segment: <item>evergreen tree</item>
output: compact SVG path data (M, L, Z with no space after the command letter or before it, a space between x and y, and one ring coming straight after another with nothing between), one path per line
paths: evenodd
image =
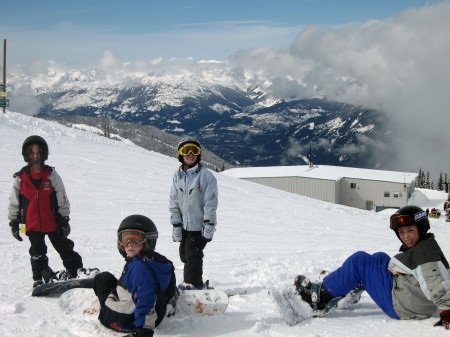
M444 189L444 183L442 171L441 170L438 182L438 191L443 191Z
M421 188L426 188L426 176L425 171L422 171L420 181Z
M418 176L416 178L416 187L418 188L422 188L422 175L423 173L421 168L419 168Z
M431 189L431 186L430 173L431 172L427 171L425 181L425 188L430 189Z
M450 192L449 190L447 201L447 208L445 209L446 217L446 221L449 222L450 222L450 204L449 206L450 202Z

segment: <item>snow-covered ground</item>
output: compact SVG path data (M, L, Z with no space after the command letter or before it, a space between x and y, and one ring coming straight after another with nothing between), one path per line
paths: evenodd
M230 297L229 307L224 315L211 317L186 317L176 316L165 320L156 331L156 336L358 336L449 336L442 327L432 327L438 316L422 321L398 321L388 318L365 293L354 311L334 311L329 317L307 321L291 328L284 323L267 293L267 289L274 286L289 285L299 272L315 278L322 269L334 270L354 251L364 250L370 253L384 251L391 255L396 254L400 243L388 225L389 212L375 213L310 199L226 176L218 173L219 194L218 229L212 242L205 250L204 275L216 289L246 288L248 293ZM11 235L7 218L8 198L13 181L12 174L25 165L21 156L21 146L24 139L31 134L39 134L47 140L50 148L49 165L55 166L64 181L71 204L71 237L75 242L75 248L83 256L85 267L96 267L119 275L124 263L116 248L116 233L118 225L125 216L136 213L147 215L157 224L160 235L156 249L173 261L176 267L177 277L181 282L182 266L177 254L178 244L172 243L168 207L168 196L172 173L178 166L177 160L137 147L132 144L110 140L93 134L12 112L0 113L0 139L1 149L0 178L0 219L4 219L0 231L0 244L3 257L0 267L0 336L117 336L121 335L101 327L94 316L65 315L59 310L57 297L37 298L30 297L32 281L28 252L29 246L28 239L18 243ZM431 227L446 256L450 258L450 224L442 219L431 219ZM62 262L49 244L50 265L54 270L62 269ZM432 206L442 208L443 199Z

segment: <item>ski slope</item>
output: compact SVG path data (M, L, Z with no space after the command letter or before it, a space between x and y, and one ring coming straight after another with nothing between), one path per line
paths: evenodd
M354 251L364 250L370 253L384 251L393 256L401 244L388 225L389 212L375 213L319 201L240 180L217 173L219 189L218 227L214 239L205 249L204 278L209 279L212 286L222 290L245 288L248 293L230 297L229 307L224 315L212 317L185 317L177 316L165 319L155 332L155 336L205 337L216 336L366 336L449 336L448 330L431 326L438 320L437 316L421 321L398 321L388 318L365 293L354 311L334 311L329 317L307 321L291 328L284 323L267 293L267 288L291 284L298 272L314 278L324 269L334 270ZM3 258L0 267L0 336L80 336L117 336L121 335L101 327L95 316L67 315L58 310L57 297L35 298L30 297L32 284L28 239L18 243L11 235L7 217L8 198L13 183L12 174L25 165L21 155L22 142L29 135L38 134L44 137L49 145L50 152L48 164L54 166L63 179L71 205L71 237L86 267L96 267L119 276L124 262L116 247L116 231L121 220L128 215L138 213L150 217L157 225L159 232L157 250L175 263L178 282L182 276L182 265L178 256L178 244L172 242L168 207L171 176L179 164L176 159L145 150L127 142L120 142L50 122L12 112L0 115L0 142L1 146L0 179L0 220L0 245ZM450 258L450 224L442 219L431 219L431 227L446 256ZM49 243L50 266L55 270L63 268L60 258ZM432 206L441 207L444 200L434 199L437 204Z

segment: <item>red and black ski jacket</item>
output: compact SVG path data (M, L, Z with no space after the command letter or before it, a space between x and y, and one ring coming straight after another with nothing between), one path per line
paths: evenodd
M32 173L29 166L25 166L18 172L14 174L15 182L10 196L9 211L8 216L9 220L17 220L21 223L26 224L26 231L55 232L58 228L57 218L68 216L70 212L70 206L62 180L53 168L47 165L43 165L38 179L33 179Z

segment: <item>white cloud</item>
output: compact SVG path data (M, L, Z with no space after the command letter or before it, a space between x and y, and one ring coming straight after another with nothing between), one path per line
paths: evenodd
M391 160L400 168L406 170L416 170L420 167L428 167L437 171L448 168L450 134L449 130L450 122L449 102L450 92L450 69L449 65L450 45L450 3L446 2L420 9L408 10L397 16L384 21L370 21L360 25L331 30L325 27L311 26L302 31L289 48L282 50L263 48L240 52L229 59L235 67L240 67L259 80L269 80L272 86L268 86L276 96L288 99L309 97L317 95L331 99L383 110L390 116L395 135L398 157Z

